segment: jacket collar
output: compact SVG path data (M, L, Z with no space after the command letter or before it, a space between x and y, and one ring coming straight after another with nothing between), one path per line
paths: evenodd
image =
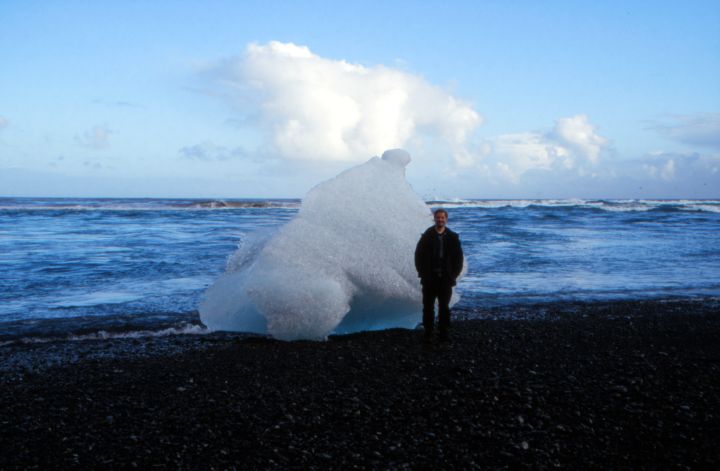
M425 234L430 234L435 233L435 225L431 226L425 231ZM445 229L445 233L450 234L454 234L454 230L453 232L450 228L446 226Z

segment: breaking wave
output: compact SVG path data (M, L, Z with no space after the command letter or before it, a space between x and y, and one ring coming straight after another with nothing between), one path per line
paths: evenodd
M0 211L164 211L197 210L257 209L280 208L299 208L301 202L296 199L221 199L205 200L183 199L147 199L143 198L131 199L91 199L87 198L73 199L58 199L48 198L44 199L32 198L0 198Z
M509 208L567 208L590 209L618 212L671 211L688 211L695 212L700 211L720 213L720 200L652 200L620 199L522 199L492 200L433 199L426 203L431 206L441 206L449 208L471 207L492 209Z
M283 208L299 209L302 202L298 199L158 199L140 198L118 199L102 198L98 199L80 198L76 199L32 198L0 198L0 211L161 211L206 210L261 209ZM720 200L707 199L701 200L682 199L668 200L638 199L444 199L434 198L425 202L429 207L440 206L451 208L469 207L493 209L512 208L583 208L617 212L646 211L679 211L720 213Z

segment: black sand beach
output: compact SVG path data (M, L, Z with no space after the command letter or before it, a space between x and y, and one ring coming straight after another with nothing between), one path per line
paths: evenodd
M716 300L690 300L546 305L528 308L543 313L530 320L487 319L455 321L451 342L423 349L419 331L393 330L334 337L326 342L282 342L239 334L184 335L152 338L74 341L0 346L0 469L164 469L444 469L548 468L595 469L719 469L720 461L720 306ZM479 317L499 317L497 312L481 312Z

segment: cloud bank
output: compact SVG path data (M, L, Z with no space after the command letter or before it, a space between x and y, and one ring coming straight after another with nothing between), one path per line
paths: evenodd
M703 155L695 152L691 153L682 153L662 152L649 154L645 156L637 162L648 177L669 182L682 181L693 181L699 184L707 184L707 181L720 183L720 156L708 155Z
M213 76L231 90L230 95L237 106L257 117L255 123L268 137L265 148L269 154L289 160L301 161L342 162L362 161L386 148L401 147L408 143L433 141L434 149L453 158L445 170L491 174L512 182L528 171L559 169L583 173L600 162L603 151L608 148L608 140L598 134L586 115L577 115L558 119L551 131L505 134L478 141L472 134L482 124L483 118L472 106L419 76L381 65L371 67L320 57L305 46L273 41L267 44L249 44L243 56L213 66ZM182 156L206 160L203 156L214 153L190 146L181 150Z
M692 148L674 155L663 151L623 159L588 115L582 113L561 117L541 130L499 134L482 138L475 132L483 121L481 114L469 103L415 74L383 65L368 66L322 57L304 46L274 41L266 44L249 44L241 56L216 63L205 69L216 85L208 94L229 101L240 112L241 118L231 120L235 126L257 132L259 146L251 157L263 165L274 165L270 174L309 186L315 169L331 167L314 163L342 165L362 161L386 148L408 147L417 157L413 171L422 191L435 193L437 187L450 196L474 196L491 197L497 193L517 195L562 194L573 196L610 194L621 196L652 187L653 195L662 195L669 187L678 193L696 194L694 183L705 189L702 194L709 194L718 177L717 170L720 159L716 152L702 153ZM703 113L691 115L674 115L667 121L650 127L660 134L683 145L720 149L720 113ZM201 161L228 161L234 157L246 160L251 154L205 142L180 148L180 157Z
M387 148L401 147L418 135L431 136L447 146L458 161L462 159L467 138L483 119L470 105L417 75L380 65L371 67L320 57L304 46L274 41L264 45L250 44L241 58L225 61L213 71L224 84L234 90L235 97L245 103L255 100L259 102L261 126L269 131L269 143L274 154L286 159L318 161L361 161Z
M608 148L608 139L598 134L585 114L558 119L550 132L529 132L505 134L486 139L483 143L480 150L467 166L475 166L485 174L495 174L517 184L522 175L531 171L551 171L574 172L582 175L596 170L600 162L602 153Z
M696 114L691 114L673 115L666 122L653 124L649 128L672 140L691 146L698 146L709 147L720 151L720 113L700 113Z

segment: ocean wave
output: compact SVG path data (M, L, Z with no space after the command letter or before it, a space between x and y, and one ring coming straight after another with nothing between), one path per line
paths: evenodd
M194 209L223 209L246 208L299 208L301 202L292 200L288 201L284 200L250 200L246 201L220 200L209 200L207 201L203 201L179 205L175 207Z
M122 212L145 211L218 210L247 209L274 209L278 208L297 209L301 206L301 199L207 199L201 200L187 199L30 199L0 198L0 211L115 211ZM710 199L695 200L689 199L660 200L655 199L467 199L432 199L425 202L429 207L495 209L512 208L564 208L595 209L618 212L640 212L656 210L671 210L720 213L720 200Z
M605 211L622 212L669 211L680 211L709 212L720 213L720 200L631 200L627 199L617 200L605 199L601 200L595 199L548 199L464 200L453 199L451 200L432 200L425 202L432 207L497 209L512 208L539 208L596 209Z
M82 200L35 200L29 201L0 198L0 211L60 211L64 212L89 211L162 211L248 209L299 208L300 200L284 199L251 199L235 200L231 199L201 200L178 200L146 199L130 200L126 199L110 200L96 200L92 199Z

